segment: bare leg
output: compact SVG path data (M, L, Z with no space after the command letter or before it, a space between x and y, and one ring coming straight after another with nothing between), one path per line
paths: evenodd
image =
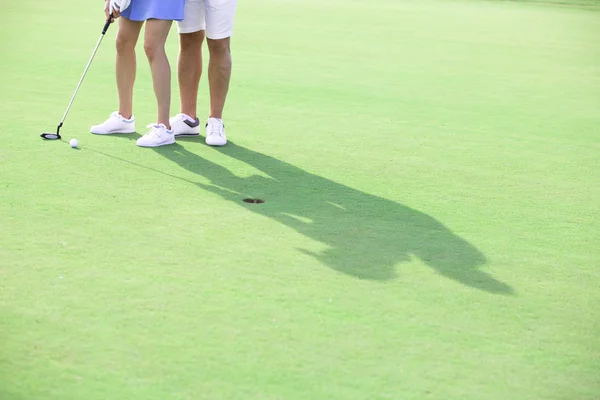
M232 61L230 47L230 38L215 40L207 39L208 46L210 54L209 69L208 75L210 91L210 112L209 117L222 119L223 111L229 86L232 68Z
M165 43L173 21L150 19L146 23L144 46L145 51L150 64L155 94L158 106L158 113L157 124L163 124L170 130L169 118L171 95L171 70L165 50Z
M194 33L180 34L180 48L178 64L178 77L180 92L180 96L181 112L195 119L197 118L197 106L198 88L202 70L202 46L205 35L205 31L199 31Z
M132 21L122 16L119 20L119 27L116 39L116 77L119 100L119 113L125 118L129 119L132 115L132 104L133 90L136 73L136 59L135 48L143 22Z

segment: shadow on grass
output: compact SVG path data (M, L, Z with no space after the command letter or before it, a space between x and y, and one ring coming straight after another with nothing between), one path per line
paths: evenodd
M325 244L328 248L320 252L298 249L303 253L312 256L331 268L357 278L375 280L388 280L396 277L396 265L417 257L440 274L468 286L493 293L512 294L513 288L477 268L486 263L486 258L477 248L452 232L437 220L423 213L398 203L351 188L305 171L290 164L267 155L242 147L230 142L226 147L217 149L223 154L248 164L265 174L246 177L236 176L226 168L202 158L178 144L153 149L159 154L188 170L211 181L209 185L196 183L200 188L210 191L251 211L277 221L312 239ZM265 204L246 204L242 200L249 197L267 200Z

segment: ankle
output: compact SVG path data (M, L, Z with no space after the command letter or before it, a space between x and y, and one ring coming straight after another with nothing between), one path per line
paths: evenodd
M172 129L170 124L167 120L167 122L161 121L160 120L156 122L156 125L161 125L165 126L167 130L171 130Z
M197 118L197 116L195 112L194 113L184 112L186 111L181 111L181 115L182 114L186 117L193 121L195 121Z

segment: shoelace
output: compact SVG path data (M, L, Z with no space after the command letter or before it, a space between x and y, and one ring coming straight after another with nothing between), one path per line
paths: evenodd
M217 135L223 137L223 124L218 122L219 121L209 120L208 124L210 128L210 134L211 136L216 134Z
M151 130L145 135L149 135L153 134L158 137L160 137L162 136L158 133L163 129L167 130L166 129L165 125L153 123L147 125L146 128L151 128Z

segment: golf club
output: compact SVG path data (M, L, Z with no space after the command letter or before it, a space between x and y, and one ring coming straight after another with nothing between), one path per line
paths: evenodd
M111 23L113 18L113 14L111 13L104 26L100 37L95 47L91 56L72 97L62 118L57 128L56 133L47 133L45 132L40 135L43 139L52 140L56 140L61 139L60 130L65 120L74 100L83 81L87 73L97 51Z

